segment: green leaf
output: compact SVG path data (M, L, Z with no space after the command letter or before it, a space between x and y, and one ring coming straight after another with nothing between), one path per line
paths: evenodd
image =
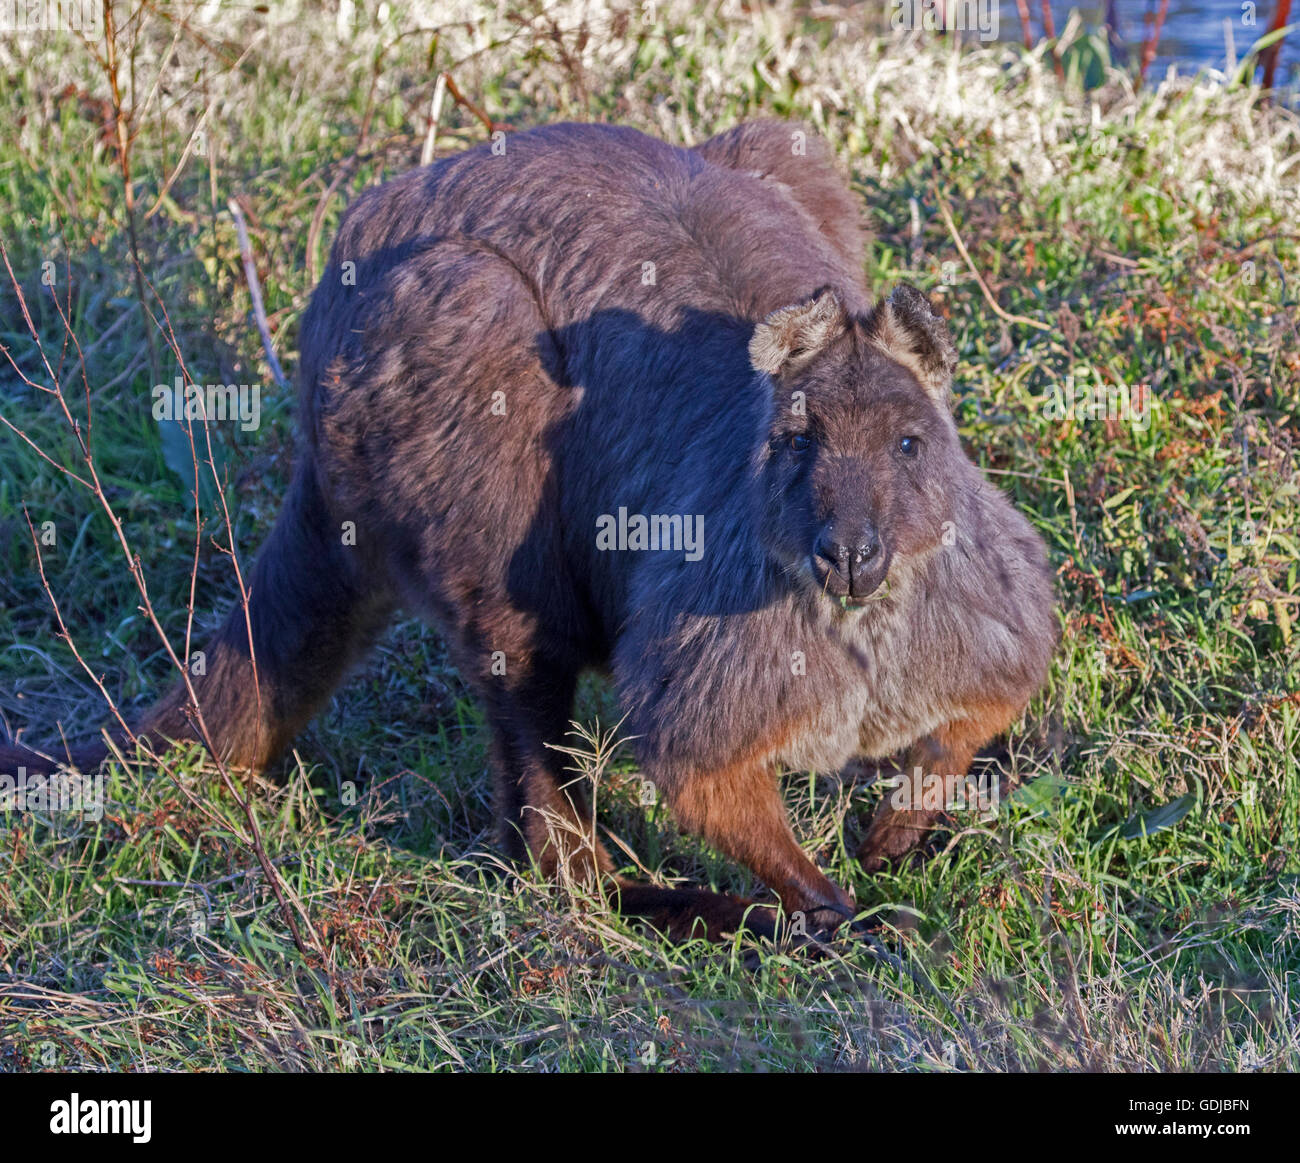
M1054 802L1070 788L1070 784L1065 780L1055 775L1046 775L1020 786L1008 799L1031 812L1044 812L1051 808Z
M1165 804L1133 816L1119 829L1118 834L1123 839L1136 839L1149 836L1159 831L1173 827L1187 815L1196 805L1199 799L1199 791L1192 791Z
M211 468L208 462L207 440L201 423L194 424L194 445L191 449L190 435L185 424L175 420L162 420L158 422L164 462L177 478L188 496L193 496L197 484L200 503L207 507L215 498L215 488ZM219 475L225 460L220 446L214 440L212 449Z
M1086 91L1098 88L1103 84L1110 64L1109 47L1104 36L1093 34L1081 37L1069 45L1061 55L1061 61L1068 82Z
M1239 87L1247 83L1253 75L1258 63L1259 56L1262 51L1299 28L1300 24L1292 24L1268 33L1255 42L1241 63L1229 84L1229 88Z

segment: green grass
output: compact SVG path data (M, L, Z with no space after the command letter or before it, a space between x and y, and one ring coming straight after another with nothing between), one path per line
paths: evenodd
M726 5L706 28L688 3L665 3L652 22L609 26L577 4L519 9L472 32L401 7L337 43L332 7L268 30L252 10L185 33L150 8L139 15L133 172L141 260L194 380L262 384L261 430L216 432L239 554L247 561L273 519L292 457L292 401L274 387L253 326L227 199L243 199L278 355L293 375L298 320L347 198L418 161L436 68L451 68L459 86L495 118L520 126L562 117L615 120L690 143L757 113L806 117L834 143L877 228L867 276L879 288L906 276L943 302L960 352L958 419L970 452L1033 519L1057 565L1064 636L1048 685L1008 740L1017 793L923 862L867 878L850 855L878 792L861 782L793 774L785 786L800 840L866 908L894 909L896 963L846 942L825 958L752 947L673 946L610 915L602 903L505 867L492 845L484 724L429 628L401 624L252 797L268 851L321 937L326 957L300 954L247 845L240 809L197 754L110 771L103 819L0 817L0 1062L10 1069L1026 1069L1219 1070L1300 1068L1300 636L1300 485L1295 458L1300 408L1300 121L1250 91L1173 86L1134 95L1117 75L1088 95L1059 89L1046 66L1011 49L910 48ZM84 46L48 37L27 48L0 44L0 122L22 128L0 140L0 237L169 634L184 639L196 531L183 480L168 467L148 390L178 370L160 330L151 349L135 292L121 173L103 121L107 87ZM103 700L57 632L26 524L54 523L45 570L78 648L124 713L139 712L167 683L168 667L107 521L92 497L0 426L0 711L11 730L84 732L108 720ZM663 805L642 805L610 692L593 679L579 704L602 823L655 875L749 892L747 874L673 830ZM0 414L74 472L81 457L55 403L0 362ZM1070 374L1078 384L1147 386L1151 424L1059 417L1046 404ZM199 640L236 594L221 512L208 500L194 613ZM0 279L0 340L30 379L49 385L7 279ZM439 152L482 139L479 122L447 102ZM1003 323L985 298L944 221L942 206L1001 311L1047 324ZM85 382L42 273L46 261L86 359ZM148 218L201 117L206 135Z

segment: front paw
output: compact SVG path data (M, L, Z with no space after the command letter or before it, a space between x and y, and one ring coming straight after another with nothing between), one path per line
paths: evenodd
M873 873L880 871L887 865L898 861L921 846L935 825L935 816L929 812L900 810L883 803L878 810L857 852L858 859L865 872Z

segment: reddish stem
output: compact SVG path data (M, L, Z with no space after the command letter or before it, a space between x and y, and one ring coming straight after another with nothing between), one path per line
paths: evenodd
M1021 27L1025 49L1032 49L1033 45L1028 0L1016 0L1016 5Z
M1042 0L1041 5L1045 37L1054 42L1056 38L1054 19L1050 5L1050 0ZM1053 43L1052 52L1054 70L1059 80L1064 81L1065 77L1063 66L1058 53L1057 46Z
M1280 39L1265 49L1262 57L1263 71L1262 87L1269 90L1273 87L1278 59L1283 41ZM1274 32L1284 27L1289 19L1291 0L1278 0L1273 20L1268 32Z
M1149 66L1154 59L1168 8L1169 0L1161 0L1153 28L1144 41L1140 65L1138 81L1139 86L1144 79Z

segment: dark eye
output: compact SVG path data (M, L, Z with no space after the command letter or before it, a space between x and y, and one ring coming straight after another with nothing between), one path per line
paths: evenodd
M913 436L905 436L900 439L898 446L899 452L906 457L913 458L918 454L920 446L920 438Z
M803 452L807 450L811 447L812 442L811 438L804 434L796 434L790 437L789 446L794 452Z

